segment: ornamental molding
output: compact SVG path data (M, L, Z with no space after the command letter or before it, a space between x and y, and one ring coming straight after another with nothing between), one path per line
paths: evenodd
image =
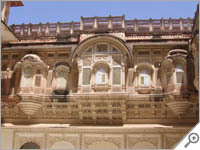
M126 36L125 33L121 33L117 32L118 33L109 33L109 35L115 36L125 41L126 40Z
M122 33L118 32L116 33L109 33L109 35L117 37L125 41L126 40L126 36L125 33L120 32ZM96 35L99 35L97 34L81 34L80 37L80 41L82 41Z
M97 34L81 34L80 37L80 42L86 39L96 35Z

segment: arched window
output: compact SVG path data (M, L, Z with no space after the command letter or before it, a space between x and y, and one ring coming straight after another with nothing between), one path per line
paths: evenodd
M21 86L24 87L31 87L32 85L32 68L30 67L26 67L24 70L22 78L22 82Z
M35 81L35 86L40 87L41 85L41 78L42 80L41 71L42 70L38 69L36 70Z
M59 89L65 89L67 85L67 72L65 71L60 71L59 73L58 71L58 76L56 80L56 88Z
M103 67L102 67L98 68L98 69L96 73L96 84L106 84L108 79L108 77L107 73Z
M149 70L145 69L144 69L140 71L139 76L139 85L142 86L146 87L150 86L150 81L151 83L150 78L151 80Z
M176 83L180 84L184 83L184 70L183 65L179 64L176 64L175 70L176 74Z
M39 147L36 143L32 142L28 142L24 144L19 148L22 149L40 149L40 145Z

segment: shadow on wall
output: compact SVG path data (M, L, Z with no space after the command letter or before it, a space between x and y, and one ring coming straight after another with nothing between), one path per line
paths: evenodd
M68 97L69 91L67 90L63 90L55 89L52 93L52 97L51 98L52 102L67 102L68 98L67 95Z

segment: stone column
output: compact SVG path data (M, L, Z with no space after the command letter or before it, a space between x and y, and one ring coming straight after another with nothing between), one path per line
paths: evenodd
M83 17L81 16L80 29L81 30L83 30L84 27L82 26L84 26Z
M112 20L111 15L109 15L109 19L108 26L109 29L112 29Z
M126 89L125 78L125 65L122 65L122 90L124 93Z
M46 26L45 35L49 35L49 23L47 21Z
M56 35L59 35L60 33L60 22L57 22L56 29Z
M33 24L29 23L28 30L28 35L31 36L32 34L32 25Z
M169 30L172 30L173 29L172 18L170 16L169 21Z
M138 32L138 23L137 19L135 19L134 32Z
M95 92L95 79L96 69L92 70L91 71L92 75L92 79L90 80L92 80L91 87L91 92Z
M38 34L37 32L38 36L41 36L42 32L42 23L41 22L39 23Z
M81 57L77 57L78 66L79 74L78 87L78 89L77 93L81 93L82 77L83 75L82 66L82 62L80 58Z
M152 18L150 18L149 21L149 31L152 32L153 31Z
M183 31L183 20L181 16L180 19L180 31Z
M93 28L95 29L99 28L98 27L97 17L95 15Z

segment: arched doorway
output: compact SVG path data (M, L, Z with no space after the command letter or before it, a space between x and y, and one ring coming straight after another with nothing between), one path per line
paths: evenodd
M19 148L22 149L40 149L40 146L37 144L33 142L28 142L24 144Z

